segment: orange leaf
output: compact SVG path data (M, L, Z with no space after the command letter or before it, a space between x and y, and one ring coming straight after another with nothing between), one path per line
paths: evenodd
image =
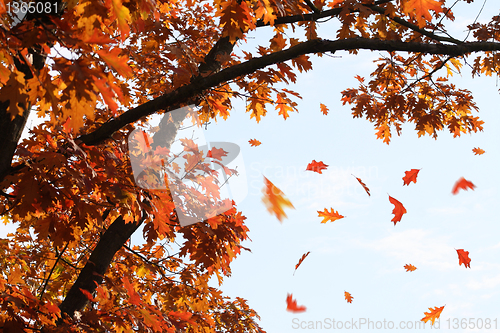
M127 293L129 297L129 302L134 305L139 305L141 302L141 298L139 294L137 293L127 277L123 277L122 279L123 285L127 291Z
M412 182L416 183L417 179L418 171L419 173L420 169L412 169L409 171L405 171L405 176L402 178L404 182L403 186L405 185L409 185L411 181Z
M475 154L476 155L481 155L485 153L486 152L482 149L478 147L479 148L473 148L472 150Z
M299 261L295 266L295 268L294 275L295 273L295 272L304 260L308 255L310 252L310 251L306 253L302 255L302 256Z
M94 302L95 302L95 300L91 293L88 291L84 289L80 288L79 289L82 293L89 301Z
M294 208L293 204L285 197L283 192L278 188L264 176L264 183L265 185L262 191L264 194L262 200L271 214L275 214L279 221L281 222L284 217L286 218L287 216L284 211L284 208L287 207Z
M112 2L112 10L118 21L118 28L120 29L121 33L121 37L122 43L128 36L130 31L130 27L128 23L129 22L131 21L131 18L129 9L123 5L121 0L111 0ZM107 2L109 6L109 0Z
M316 162L314 159L312 162L307 165L306 171L312 171L317 172L320 174L322 174L322 170L326 169L329 166L320 161L321 162Z
M328 212L328 211L325 207L324 212L318 211L317 210L318 214L319 217L323 217L323 219L321 223L325 223L329 221L333 222L337 220L346 217L341 215L332 208L331 209L330 208L331 212Z
M414 271L417 269L416 267L410 264L406 264L405 266L404 264L404 268L405 268L407 272Z
M345 299L346 299L348 303L352 303L353 298L350 293L345 291L344 293Z
M457 251L459 259L459 265L461 265L463 263L466 268L470 268L470 263L471 259L469 257L469 252L462 249L459 249L455 251Z
M440 317L440 315L444 308L444 306L440 307L434 307L434 309L430 308L429 307L430 312L424 312L425 316L425 317L420 320L426 322L430 320L431 320L432 324L433 325L434 325L434 321Z
M418 26L421 28L425 26L427 21L431 22L432 17L429 10L433 10L437 13L443 12L442 3L438 1L432 0L407 0L403 2L402 7L403 12L414 18L418 22Z
M133 76L133 72L127 63L128 62L128 58L126 55L120 56L119 55L121 51L120 49L115 47L110 51L102 50L98 50L97 53L108 65L114 69L117 73L126 78L130 78Z
M329 110L324 104L320 103L320 108L321 112L325 115L327 115Z
M467 190L469 188L473 190L476 186L471 182L461 177L455 184L452 190L452 194L456 195L460 189Z
M306 311L306 307L302 305L303 306L297 306L297 301L292 299L292 294L287 294L286 302L287 304L287 311L293 312L296 313L304 312Z
M363 183L361 179L353 175L362 186L368 195L370 196L370 191L368 187L367 188L366 184Z
M222 161L222 157L227 156L227 152L225 151L221 148L215 148L215 147L208 151L207 156L218 160Z
M402 203L390 196L389 195L389 200L393 205L394 203L395 207L392 212L395 216L394 217L391 221L395 222L394 223L395 226L397 222L400 222L403 214L407 213L406 209L405 208Z
M261 145L261 142L255 139L250 139L252 140L249 140L250 145L253 147Z

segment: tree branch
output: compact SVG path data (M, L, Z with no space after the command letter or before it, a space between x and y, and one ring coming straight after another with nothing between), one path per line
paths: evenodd
M500 43L490 42L471 42L458 45L433 44L361 38L350 38L336 41L317 39L304 42L284 50L252 59L237 65L232 66L212 75L206 77L198 76L190 83L128 111L116 118L104 124L93 132L78 137L85 145L97 145L110 138L112 134L125 126L160 110L172 111L171 106L182 104L207 89L215 87L223 83L248 74L271 65L290 60L302 55L313 53L324 53L329 52L333 53L338 50L357 50L362 49L384 51L398 51L455 56L459 56L474 52L500 50Z
M98 284L102 283L103 277L113 258L116 253L131 236L142 223L144 219L144 217L138 221L126 223L123 218L119 215L107 229L92 252L85 266L81 271L77 279L67 294L64 300L59 307L62 313L66 313L72 318L75 311L82 311L88 302L87 297L79 289L87 290L91 295L95 290Z

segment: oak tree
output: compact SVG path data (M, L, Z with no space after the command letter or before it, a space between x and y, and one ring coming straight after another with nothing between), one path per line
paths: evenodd
M456 136L482 130L482 122L474 112L478 110L469 90L456 88L447 78L467 63L474 76L498 72L499 28L500 16L468 25L470 37L464 41L449 35L445 24L454 20L453 7L474 0L447 2L435 0L222 0L208 1L186 0L42 0L31 2L0 0L0 213L4 222L16 224L16 233L0 241L0 327L6 332L44 331L261 332L257 314L241 297L231 300L207 282L214 276L221 280L230 274L230 263L244 249L240 243L249 238L244 216L233 207L218 215L187 226L181 226L170 191L138 187L132 173L127 136L153 114L168 114L185 105L193 105L201 122L230 117L233 99L246 98L250 121L259 121L269 112L277 112L286 119L296 113L299 94L283 86L297 82L298 74L313 69L312 58L344 50L354 54L367 50L384 51L368 80L358 76L359 87L342 90L342 102L351 106L353 117L363 117L374 124L377 137L388 143L394 133L400 134L404 123L413 123L418 134L435 137L445 128ZM147 148L156 149L160 140L169 148L183 118L171 116L160 126ZM317 27L337 21L340 25L334 40L322 38ZM259 40L256 50L248 46L246 37L261 29L271 34L270 40ZM31 112L45 121L31 130L26 140L19 140ZM141 226L145 244L130 246L130 236ZM180 236L185 240L174 254L168 249ZM324 220L341 218L332 210ZM323 105L320 110L327 116L329 110ZM191 196L201 206L204 200ZM212 151L213 158L222 152Z

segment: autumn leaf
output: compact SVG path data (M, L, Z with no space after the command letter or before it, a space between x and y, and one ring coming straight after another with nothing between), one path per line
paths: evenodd
M473 148L472 151L473 151L475 155L481 155L485 153L486 152L482 149L478 147L479 148Z
M264 188L262 191L264 194L262 200L266 206L269 212L277 217L280 222L282 222L282 219L287 217L286 213L284 212L284 208L289 207L295 209L292 203L285 197L283 192L278 188L264 176Z
M302 256L299 260L299 261L295 266L295 270L293 276L295 273L295 272L304 260L308 255L310 252L310 251L306 253L302 255Z
M469 188L473 190L476 186L471 182L461 177L455 184L452 190L452 194L456 195L459 191L460 189L464 190L468 190Z
M409 171L405 171L405 176L402 178L404 182L403 187L404 185L408 185L412 182L416 183L417 179L418 171L419 173L420 169L412 169Z
M221 161L222 161L222 157L227 156L227 152L225 151L221 148L215 148L215 147L208 151L207 156L218 160Z
M330 208L331 212L328 212L328 211L325 207L324 212L318 211L317 210L318 214L319 217L323 217L323 219L321 222L321 223L325 223L329 221L333 222L337 220L346 217L341 215L332 208L331 209Z
M130 78L134 75L130 67L127 63L129 58L125 55L119 56L121 52L120 48L115 47L110 51L103 50L99 50L96 52L108 65L114 69L117 73L126 78Z
M252 140L249 140L250 145L253 147L261 145L261 142L255 139L250 139Z
M370 191L369 189L361 179L353 175L361 185L368 195L370 196Z
M322 170L327 169L328 165L324 164L322 161L318 162L317 163L314 159L312 162L307 165L306 171L312 171L322 174Z
M345 291L344 294L345 298L348 303L352 303L353 298L350 293Z
M431 320L432 324L430 325L434 325L435 320L438 319L439 319L440 315L444 308L444 306L440 307L434 307L434 309L430 308L429 307L430 312L424 312L425 316L425 317L420 320L422 321L426 322L425 323L430 320Z
M327 115L329 110L324 104L320 103L320 108L321 112L325 115Z
M416 267L410 264L406 264L405 266L404 264L404 268L405 268L407 272L414 271L417 269Z
M395 205L395 207L391 213L395 215L391 221L395 223L393 224L396 225L396 223L401 221L402 215L407 213L406 209L405 208L402 203L390 196L389 197L390 204L391 203Z
M292 299L292 294L287 294L286 302L287 304L287 311L297 313L305 312L306 311L306 307L302 305L300 306L297 305L297 301Z
M467 268L470 268L470 263L471 259L469 257L469 252L462 249L458 249L457 251L456 249L459 259L459 265L465 264L463 265Z
M404 13L416 19L420 28L424 27L426 25L426 21L431 21L432 17L429 10L433 10L437 13L443 12L442 3L438 1L432 0L402 0L402 9Z

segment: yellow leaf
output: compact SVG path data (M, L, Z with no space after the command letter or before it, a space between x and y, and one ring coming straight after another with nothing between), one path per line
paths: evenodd
M262 200L267 207L268 211L276 216L281 223L282 219L287 217L286 213L284 212L284 208L287 207L294 208L293 204L285 197L284 193L265 177L264 178L264 182L265 186L263 190L264 196Z

